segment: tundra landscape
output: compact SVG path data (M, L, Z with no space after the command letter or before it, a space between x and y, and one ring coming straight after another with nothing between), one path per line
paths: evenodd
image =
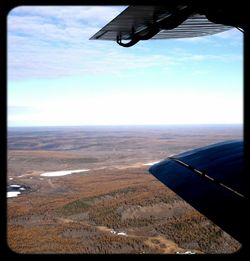
M105 126L59 127L13 127L8 129L7 203L7 244L12 251L19 253L57 253L96 254L130 253L137 254L182 254L233 253L240 249L241 245L234 239L202 215L159 181L148 172L148 168L154 163L176 154L206 145L227 140L243 138L242 125L172 125L167 126Z

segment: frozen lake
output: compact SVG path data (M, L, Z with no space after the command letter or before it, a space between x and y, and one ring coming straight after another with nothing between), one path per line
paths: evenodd
M81 169L79 170L73 170L57 171L47 172L40 174L40 176L55 177L59 176L63 176L72 174L77 173L89 171L89 169Z

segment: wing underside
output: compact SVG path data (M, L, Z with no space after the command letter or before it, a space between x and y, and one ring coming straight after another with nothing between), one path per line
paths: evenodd
M230 141L212 145L180 154L174 157L169 158L152 166L149 170L150 173L181 197L201 213L207 217L212 221L237 240L242 242L244 229L244 217L246 206L246 197L245 178L243 174L243 141Z
M126 9L110 22L106 25L94 35L89 39L94 40L111 40L116 41L118 36L123 40L128 40L132 39L135 34L139 34L147 29L151 25L155 23L163 21L164 19L168 19L172 14L169 7L165 6L130 6ZM194 14L188 18L182 23L176 27L170 30L161 30L155 35L150 39L164 39L181 38L196 37L210 35L222 32L226 30L232 29L232 27L213 23L208 20L205 15Z

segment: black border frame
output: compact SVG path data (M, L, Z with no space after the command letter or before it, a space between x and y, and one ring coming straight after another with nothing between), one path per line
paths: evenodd
M49 0L39 1L25 0L6 0L0 2L0 31L1 39L0 43L2 68L1 73L1 81L2 85L0 88L0 106L1 120L0 136L1 140L0 143L1 155L0 160L2 172L0 176L0 182L2 189L0 189L1 202L0 229L0 256L7 257L17 257L31 258L42 255L44 254L21 254L13 252L8 246L7 241L7 211L6 188L7 182L5 173L7 173L7 17L10 10L18 6L25 5L51 6L55 5L67 5L71 6L76 5L129 5L151 4L162 4L164 1L135 1L117 0L119 1L111 0L91 0L81 0ZM249 152L249 139L247 135L250 130L246 117L247 105L250 96L249 92L250 84L248 67L249 69L249 58L250 34L250 29L248 20L244 35L244 60L243 64L244 80L244 96L243 100L244 108L244 126L244 171L246 175L247 189L247 206L249 206L249 173L248 175L249 168L248 164ZM232 254L190 255L193 257L217 257L234 258L248 256L250 257L250 251L249 226L250 220L249 209L246 209L246 215L242 219L246 227L245 234L245 239L240 250ZM80 255L76 254L69 254L70 256L91 257L93 256L90 254L84 254ZM44 256L57 256L61 257L61 254L47 254ZM165 259L166 255L160 255L156 254L157 257L163 256ZM168 255L167 258L174 256L172 255ZM118 255L114 255L115 259ZM176 256L180 257L180 255L174 255Z

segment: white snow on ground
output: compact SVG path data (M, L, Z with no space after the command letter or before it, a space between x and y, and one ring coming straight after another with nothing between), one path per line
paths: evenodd
M9 186L14 188L15 187L16 188L20 188L22 186L18 185L11 185Z
M17 195L22 194L18 191L16 192L10 191L12 192L7 192L7 198L13 197L17 197Z
M161 162L159 161L155 161L157 162L152 162L144 164L143 165L151 166L155 164Z
M88 169L82 169L78 170L74 170L60 171L46 172L39 175L42 176L49 176L47 177L60 176L69 175L74 173L85 172L90 170Z
M124 232L118 232L117 235L121 235L126 236L128 235Z
M196 254L196 253L191 251L181 252L177 251L176 254Z
M116 231L112 229L110 232L113 234L125 236L128 236L127 233L123 232L116 232Z
M13 180L12 176L11 178L10 176L9 180Z

